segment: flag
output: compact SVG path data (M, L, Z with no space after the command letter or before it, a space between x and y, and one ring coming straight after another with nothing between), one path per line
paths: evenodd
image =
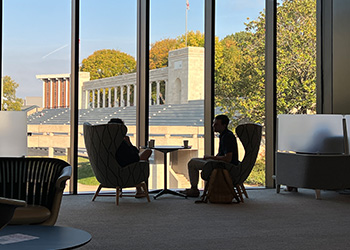
M186 9L189 10L190 9L189 5L189 1L187 0L186 1Z

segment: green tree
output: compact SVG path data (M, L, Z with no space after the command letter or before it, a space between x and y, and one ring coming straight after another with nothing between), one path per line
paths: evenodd
M7 106L7 110L12 111L20 111L22 106L23 106L23 101L21 98L17 98L16 95L16 89L18 88L19 84L14 81L10 76L4 76L2 80L3 88L3 106L6 102ZM4 106L1 107L4 108Z
M83 60L80 70L84 72L90 72L90 76L91 80L115 76L135 72L136 68L136 61L132 56L120 51L112 49L104 49L96 51L91 55Z
M277 7L277 109L278 113L304 113L315 112L316 92L315 94L316 82L316 0L285 0ZM237 71L232 70L233 77L229 77L221 72L217 72L217 88L222 89L216 97L216 102L231 118L238 117L235 121L238 123L243 119L264 124L265 116L265 25L265 15L261 12L258 18L246 24L246 31L237 33L231 36L235 40L240 51L240 61L237 65L239 68L239 76L236 75ZM229 90L227 93L225 89Z

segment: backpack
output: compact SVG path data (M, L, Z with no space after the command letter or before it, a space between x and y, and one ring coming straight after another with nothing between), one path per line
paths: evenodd
M207 202L208 200L212 203L232 203L234 198L238 201L235 203L239 203L240 201L235 191L233 183L229 173L227 169L215 168L212 172L209 180L206 184L201 200L195 202L198 203Z

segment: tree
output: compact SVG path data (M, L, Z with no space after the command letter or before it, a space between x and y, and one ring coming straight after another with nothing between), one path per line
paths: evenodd
M10 76L4 76L2 80L3 88L3 106L6 102L7 106L7 110L12 111L20 111L22 106L23 106L23 101L21 98L17 98L16 95L16 90L19 86L19 84L14 81ZM4 108L4 107L5 106L1 107Z
M189 31L187 34L187 46L191 47L204 47L205 42L204 35L204 34L199 31ZM184 34L177 38L179 45L180 48L182 48L186 47L186 35Z
M277 7L277 111L279 114L284 113L306 113L315 112L316 92L316 0L285 0ZM233 68L232 70L233 76L229 77L221 72L217 72L217 87L222 89L216 97L216 104L232 118L237 118L236 123L243 119L264 124L265 116L265 37L265 14L261 12L258 18L246 24L246 31L237 33L231 36L236 41L237 45L240 49L240 58L241 63L236 65L239 67L239 77L236 76Z
M149 53L149 57L150 65L149 64L150 69L153 69L167 67L168 63L168 52L175 49L179 48L179 44L177 40L177 39L166 38L156 42L151 45L151 48Z
M166 38L156 42L151 45L150 54L150 69L162 68L168 66L168 55L169 51L186 47L186 35L184 34L179 36L175 39ZM199 31L189 31L187 34L187 47L204 47L205 39L204 34ZM221 58L222 49L217 36L216 39L216 46L215 44L216 55L215 53L216 60Z
M96 51L91 55L83 60L80 70L84 72L90 72L90 76L91 80L115 76L135 72L136 68L136 61L132 56L120 51L112 49L104 49Z

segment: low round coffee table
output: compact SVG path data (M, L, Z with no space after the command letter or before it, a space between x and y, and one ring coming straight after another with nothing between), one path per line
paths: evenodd
M52 226L29 225L25 225L15 226L9 225L0 231L0 249L24 249L28 250L33 249L37 250L44 249L69 249L78 247L83 245L87 243L91 240L91 236L88 232L78 229L68 227Z

